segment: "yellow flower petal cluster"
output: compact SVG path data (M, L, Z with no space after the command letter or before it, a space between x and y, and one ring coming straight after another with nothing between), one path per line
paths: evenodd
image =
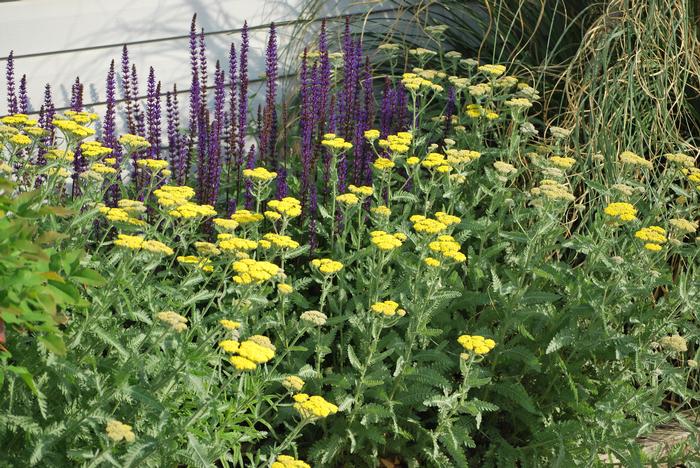
M680 218L672 218L669 222L673 227L682 232L687 233L692 233L698 230L698 221L692 221Z
M403 309L399 309L399 305L396 301L386 300L388 301L377 302L371 305L371 310L378 314L382 314L385 316L390 317L395 315L404 316L407 312Z
M394 162L387 158L381 157L377 157L373 163L373 167L378 170L381 171L387 171L391 169L395 166Z
M258 242L254 240L236 237L231 237L224 240L219 241L218 247L223 251L227 252L244 251L249 251L258 248Z
M505 175L513 174L517 172L517 170L512 164L502 161L497 161L492 164L498 173Z
M190 219L200 217L216 216L216 212L213 206L209 205L200 205L195 203L187 202L178 206L174 209L169 211L168 214L176 218Z
M413 166L419 163L420 161L421 160L417 157L415 156L411 156L406 159L406 164L412 166Z
M244 258L233 263L233 270L239 274L233 277L234 282L245 285L254 284L259 284L272 279L277 276L282 272L280 267L270 262L264 261L258 261L248 258Z
M309 396L308 394L300 393L293 396L294 401L295 399L294 407L303 418L324 418L330 415L338 412L338 408L335 404L330 403L320 396Z
M224 352L232 354L237 352L240 346L240 344L237 340L233 340L227 339L228 340L223 340L218 343L219 348L221 348Z
M285 197L280 200L272 200L267 203L268 207L281 215L286 217L291 218L297 217L301 215L301 201L293 197Z
M478 83L480 84L470 85L468 87L469 94L474 97L479 98L489 94L492 92L492 88L490 84L484 83Z
M435 218L440 222L449 227L454 224L458 224L461 222L461 218L440 211L435 213Z
M100 207L99 210L100 213L104 214L107 219L112 222L121 222L137 226L145 226L147 223L144 221L137 218L131 217L129 213L126 209L120 208Z
M517 77L513 76L502 76L495 81L495 87L500 88L508 88L514 86L519 83Z
M534 105L529 99L525 98L513 98L504 101L504 105L514 110L522 110L530 108Z
M246 224L257 222L263 219L263 215L259 213L252 212L245 209L237 210L237 211L231 215L231 219L241 225Z
M224 350L230 353L237 353L237 356L231 356L229 360L237 370L254 370L258 364L262 364L271 360L275 354L275 348L270 344L267 346L258 342L252 337L236 346L227 344L228 349L235 349L235 351L229 351L224 348ZM266 339L269 344L269 340L265 337L260 337Z
M478 104L468 104L466 108L466 113L468 117L475 118L484 117L489 120L494 120L499 117L498 113L497 113Z
M59 129L65 134L70 137L81 139L86 138L90 136L95 134L95 130L84 126L72 120L55 118L52 122L53 125Z
M40 127L32 126L24 128L24 132L29 135L36 138L44 136L48 133L47 131Z
M215 244L208 242L195 242L194 244L195 248L200 255L208 256L210 257L219 255L221 252L219 248Z
M329 148L333 150L340 151L351 149L353 146L351 143L346 141L342 138L338 137L333 133L323 135L323 138L321 142L322 145Z
M101 163L96 162L90 165L90 170L91 170L99 174L116 174L118 171L114 168Z
M375 129L371 129L364 132L364 136L367 140L372 141L380 137L380 131Z
M681 166L686 167L694 167L696 161L692 157L682 153L670 153L664 155L668 160Z
M386 145L392 152L401 154L405 153L409 151L412 139L412 134L409 132L399 132L395 135L388 135L386 141L388 144Z
M241 327L241 323L239 322L226 319L222 319L218 321L222 327L229 330L235 330Z
M64 112L64 115L69 117L72 120L80 124L88 124L98 119L98 114L84 111L78 111L68 110Z
M623 202L615 202L609 204L604 210L605 214L623 222L627 222L636 220L637 211L635 207L629 203Z
M284 378L281 384L286 388L293 391L300 391L305 384L304 380L299 377L294 375L291 375Z
M243 175L248 178L261 182L269 182L277 177L277 173L270 171L263 167L259 167L252 169L243 169Z
M257 367L255 363L243 357L234 355L229 358L229 360L234 366L237 370L242 371L254 370Z
M429 169L437 168L437 170L442 172L441 168L445 168L449 169L449 166L446 156L440 153L430 152L424 159L421 163L422 166Z
M169 164L166 160L150 159L141 159L136 162L137 166L144 168L150 169L155 172L162 170L167 169Z
M430 234L436 234L446 230L448 226L438 220L425 217L421 215L413 215L408 219L413 223L413 227L416 232Z
M541 181L539 186L531 189L530 193L536 196L543 196L551 200L574 201L575 199L574 195L572 194L567 186L552 180L546 179Z
M105 156L112 153L112 149L104 146L98 141L86 141L81 144L80 147L82 154L88 157L93 158L97 158Z
M211 221L218 227L224 230L234 231L237 228L239 224L236 220L220 218L215 218Z
M575 164L576 160L573 158L567 157L553 156L548 159L555 166L564 169L569 169Z
M135 434L132 430L132 426L121 422L116 420L109 420L106 426L106 433L108 438L116 442L123 440L127 442L134 442L135 438Z
M379 216L384 217L389 217L391 214L391 209L388 207L384 205L380 205L380 206L373 207L372 206L371 211Z
M436 268L441 266L441 262L438 260L432 257L426 257L423 261L426 265L432 268Z
M371 239L371 243L373 244L381 250L390 251L395 249L401 246L406 237L403 233L390 234L386 232L378 230L379 231L373 231L370 233Z
M327 320L326 314L316 310L311 310L303 312L300 316L300 319L307 322L317 326L321 326L325 324Z
M348 206L357 205L360 201L356 194L350 193L344 193L346 194L337 195L336 200L341 203Z
M482 336L474 335L462 335L457 339L458 343L462 345L465 350L472 351L479 355L483 355L488 353L494 348L496 344L494 340L490 339L486 339Z
M177 186L163 185L152 193L156 196L158 202L160 206L169 207L183 205L195 195L194 189L187 186Z
M436 92L440 92L443 91L443 87L437 84L435 84L429 80L422 77L415 73L403 73L401 82L405 88L412 92L416 92L422 89L431 89Z
M327 258L321 259L315 259L311 261L311 265L315 268L319 270L322 274L329 275L335 274L340 271L343 267L343 263Z
M646 168L650 170L653 166L651 162L645 159L630 151L625 151L620 154L619 158L622 163L634 165Z
M299 460L287 455L279 455L273 463L272 462L271 468L311 468L311 466L303 461Z
M23 134L14 134L9 138L9 142L16 146L26 146L30 144L32 140L27 136Z
M452 236L447 235L443 235L438 237L436 241L433 241L428 244L430 250L456 262L462 262L466 261L466 256L460 252L461 246L458 242L456 242Z
M374 191L373 187L369 186L357 186L350 184L348 188L351 193L356 195L361 198L365 198L373 195Z
M446 150L447 163L453 166L458 166L468 164L481 157L481 153L476 151L464 149L458 149L453 148Z
M124 134L118 139L119 143L123 146L129 151L136 151L145 149L150 148L151 144L143 137L138 135L128 134Z
M661 244L667 243L666 230L658 226L651 226L640 229L635 233L635 237L645 242L644 248L651 251L657 251L661 250Z
M505 74L506 68L504 65L492 64L488 64L477 67L478 71L493 77L497 77L503 75L504 72Z
M13 125L17 126L26 125L34 125L36 121L28 119L28 115L24 114L17 113L0 118L0 122L5 125Z
M266 233L263 237L264 240L266 240L276 247L280 248L297 249L300 245L297 241L293 240L290 236L273 233Z
M146 209L145 205L142 201L129 199L120 199L117 204L118 207L129 213L145 213Z
M45 159L50 160L57 160L70 162L74 161L74 152L57 148L52 148L47 151L44 155Z
M164 311L158 313L157 316L158 319L168 324L173 330L177 332L181 332L187 329L188 319L185 317L173 311Z
M291 294L294 290L293 286L289 284L285 283L280 283L277 285L277 289L280 294L285 295Z
M212 262L208 258L204 258L190 255L191 256L179 256L176 258L179 264L195 265L197 269L201 270L205 272L212 272L213 270Z

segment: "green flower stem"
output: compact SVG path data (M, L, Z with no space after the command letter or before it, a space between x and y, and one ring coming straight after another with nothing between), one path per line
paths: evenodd
M365 389L365 379L367 372L371 366L372 360L377 349L382 327L382 317L372 317L371 334L372 338L369 347L367 358L362 367L353 399L353 405L350 416L350 425L354 421L363 402L363 393Z

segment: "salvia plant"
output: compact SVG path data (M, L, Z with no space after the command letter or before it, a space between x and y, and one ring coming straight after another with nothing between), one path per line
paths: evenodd
M267 41L265 99L257 112L248 96L248 28L213 67L206 60L205 37L193 18L190 33L191 84L186 103L176 87L163 86L152 67L146 73L145 101L127 49L108 67L106 109L103 118L84 108L82 82L73 83L71 110L56 111L48 85L38 116L27 115L26 79L16 88L12 59L8 60L8 115L0 118L0 380L1 466L402 466L592 466L614 457L634 467L644 456L634 438L675 417L697 397L698 212L700 173L694 158L672 147L660 155L639 147L612 154L572 152L572 128L544 127L534 118L541 98L516 69L462 57L457 53L385 43L371 62L347 20L341 44L332 44L324 23L317 42L299 56L298 100L288 109L279 105L276 27L272 24ZM427 29L438 43L445 27ZM398 68L399 55L408 57L408 69ZM376 64L391 71L375 77Z

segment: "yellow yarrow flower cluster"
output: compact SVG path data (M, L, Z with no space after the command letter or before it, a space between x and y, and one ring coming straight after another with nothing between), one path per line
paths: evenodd
M246 258L233 262L233 270L239 274L233 277L234 282L245 285L254 284L259 284L272 279L279 275L282 271L280 267L270 262L264 261L257 261L253 259Z
M227 252L248 251L256 249L258 246L258 242L254 240L236 237L231 236L231 237L226 236L219 241L218 246L221 250Z
M575 197L570 191L568 187L554 180L545 179L541 181L539 186L531 189L530 194L537 196L543 196L546 198L551 200L574 201Z
M435 169L439 172L448 172L451 168L448 163L446 158L442 153L430 152L424 159L421 163L422 166L428 169Z
M568 169L572 167L577 161L573 158L567 157L553 156L548 159L555 166L564 169Z
M401 246L404 240L406 240L406 236L402 233L389 234L388 232L377 230L379 231L373 231L370 233L371 239L371 243L373 244L381 250L386 251L390 251L395 249Z
M436 241L429 242L428 246L430 250L456 262L462 262L466 261L466 256L460 252L461 246L452 236L446 235L440 235ZM438 264L433 266L439 266Z
M297 241L293 240L290 236L273 233L267 233L263 236L263 240L268 242L270 246L274 246L280 248L295 249L301 245ZM266 248L269 248L269 246L262 246ZM263 241L260 241L261 246Z
M26 127L23 129L25 133L31 136L31 137L38 138L45 136L48 132L42 128L34 126L29 126L31 127Z
M158 313L157 316L158 319L166 323L175 331L179 333L187 329L187 325L188 319L185 317L173 311L164 311Z
M403 154L409 151L412 140L412 134L409 132L399 132L395 135L388 135L386 140L380 140L379 145L380 147L387 148L391 151L395 153Z
M357 205L360 201L356 194L350 193L344 193L346 194L337 195L336 200L341 203L348 206Z
M115 245L133 250L144 250L153 253L157 253L165 255L171 255L175 252L170 247L158 241L152 240L144 240L142 236L134 236L123 234L119 234L117 240L113 241Z
M118 171L114 168L101 163L96 162L90 165L90 170L96 172L94 173L103 174L116 174L117 172Z
M117 202L117 206L130 214L135 213L143 213L146 211L146 207L142 201L129 199L121 199Z
M503 65L493 64L488 64L477 67L477 70L492 77L497 77L503 75L507 68Z
M329 148L333 150L340 151L351 149L353 146L351 143L346 141L342 138L335 135L335 134L330 133L324 135L321 143L324 146Z
M468 164L481 157L481 153L476 151L464 149L449 149L445 152L447 157L446 159L447 163L453 166L458 166Z
M267 337L256 335L249 338L241 343L236 345L225 343L223 347L219 342L219 346L229 353L237 353L238 355L231 356L229 360L234 366L238 370L244 371L249 370L254 370L258 364L262 364L268 362L274 357L276 349Z
M213 270L212 262L207 258L203 258L196 256L188 255L190 256L179 256L175 259L181 264L190 265L195 265L196 268L205 272L212 272Z
M224 352L229 353L236 353L240 347L240 343L236 340L227 339L219 342L218 345Z
M324 418L330 415L338 412L338 408L335 404L330 403L320 396L310 396L304 393L293 395L295 402L293 406L303 418L313 419L314 418Z
M489 120L494 120L498 118L499 114L478 104L468 104L466 108L466 113L468 117L475 118L484 117Z
M432 268L437 268L441 266L441 262L439 260L432 257L427 257L423 259L423 262L428 266Z
M686 167L694 167L696 161L692 157L682 153L670 153L664 155L668 160L681 166Z
M482 336L474 335L462 335L457 339L458 343L462 345L464 349L468 351L472 351L476 354L480 355L484 355L491 351L496 345L495 341L491 339L486 339Z
M286 388L293 391L300 391L305 384L304 380L299 377L294 375L291 375L284 378L281 384Z
M80 147L83 155L92 158L97 158L105 156L112 153L112 149L104 146L98 141L86 141L81 144Z
M282 295L288 295L295 291L292 285L285 283L278 283L277 286L278 293Z
M364 132L364 136L367 140L372 141L378 139L380 136L380 131L375 129L371 129Z
M378 314L383 314L384 316L391 317L395 315L404 316L407 312L403 309L399 309L399 305L396 301L386 300L388 301L377 302L371 305L371 310Z
M242 209L237 211L231 215L231 219L241 225L246 224L257 222L263 220L263 215L259 213L252 212L248 210Z
M118 139L119 143L127 149L127 152L139 151L145 149L150 148L151 144L143 137L138 135L128 134L124 134Z
M380 206L373 207L372 206L371 211L379 216L388 218L391 214L391 209L388 207L384 205L380 205Z
M99 208L99 212L105 215L106 219L112 222L121 222L132 225L139 226L145 226L147 223L144 221L137 218L131 217L129 213L126 209L120 208L112 208L103 206Z
M84 111L78 111L68 110L64 112L64 115L68 117L75 122L82 124L88 124L98 119L98 114Z
M78 139L83 139L95 134L95 130L84 126L72 120L65 119L61 119L57 118L52 121L52 124L59 129L66 135Z
M187 202L178 206L174 209L169 211L168 214L176 218L190 219L194 218L203 217L216 216L217 213L212 205L200 205L195 203Z
M277 177L277 173L269 171L263 167L259 167L252 169L243 169L243 175L248 178L260 182L269 182Z
M605 214L614 218L617 220L624 222L632 221L636 220L637 211L635 207L629 203L623 202L615 202L609 204L604 210Z
M8 140L9 142L18 147L28 146L32 141L29 137L23 134L18 133L11 136Z
M286 217L291 218L297 217L301 215L301 201L293 197L285 197L280 200L272 200L268 202L268 208L281 215ZM267 217L267 211L266 214Z
M449 227L450 226L455 224L459 224L461 222L461 218L453 215L448 214L444 212L439 211L435 213L435 218L440 222Z
M52 148L47 151L44 155L45 159L50 160L56 160L70 162L74 161L74 152L56 148Z
M404 73L402 76L402 83L406 89L414 93L419 91L422 89L430 89L436 92L441 92L445 89L440 85L436 84L429 80L422 77L415 73Z
M116 420L109 420L106 426L106 433L108 438L116 442L123 440L127 442L134 442L135 438L135 434L132 430L132 426L121 422Z
M672 218L669 222L673 227L680 231L684 233L692 233L698 230L698 221L692 221L680 218Z
M649 226L639 230L635 233L635 237L645 242L644 248L651 251L660 251L662 248L661 244L667 243L666 230L658 226Z
M156 196L158 202L160 206L169 207L183 205L189 201L195 194L194 190L190 187L186 186L176 186L164 185L152 193Z
M315 259L311 261L311 265L315 268L319 270L323 274L328 275L332 275L342 270L343 266L341 262L336 261L326 258L321 259Z
M424 216L420 215L413 215L408 219L413 223L413 227L416 232L430 234L437 234L447 229L447 225L435 219L428 218Z
M361 198L365 198L373 195L374 191L373 187L369 186L357 186L350 184L348 188L351 193L356 195Z
M0 118L0 123L7 125L19 126L26 125L36 125L36 120L29 119L28 115L24 114L17 113Z
M532 107L533 103L529 99L525 98L513 98L504 101L504 106L509 107L515 111L527 109Z
M167 169L169 164L166 160L150 159L141 159L136 162L137 166L144 168L150 169L155 172L162 170Z
M287 455L279 455L273 463L272 462L271 468L311 468L311 466L303 461L299 460Z
M219 255L221 252L219 248L215 244L208 242L195 242L194 244L195 248L200 255L209 256L207 257L215 256Z
M378 170L381 171L387 171L391 169L395 166L394 162L387 158L381 157L377 157L373 163L373 167Z
M240 322L230 320L226 319L222 319L218 321L222 327L228 330L236 330L240 328L241 324Z
M478 83L480 84L470 85L468 87L469 94L474 97L479 98L487 95L492 92L492 88L490 84L484 83Z
M630 151L625 151L620 154L619 158L622 163L634 165L646 168L650 170L653 166L651 162L645 159Z

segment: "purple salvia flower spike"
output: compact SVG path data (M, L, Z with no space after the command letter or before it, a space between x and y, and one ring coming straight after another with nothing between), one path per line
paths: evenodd
M232 194L232 184L231 175L234 164L238 162L238 158L233 158L236 153L237 135L237 127L238 123L237 116L237 101L236 88L237 66L237 61L235 45L231 42L229 53L229 67L230 83L229 104L228 121L227 150L224 163L226 170L226 206L229 206L229 202Z
M207 68L206 49L204 29L202 27L199 37L199 64L200 68L201 90L201 101L202 105L207 105L207 99L206 97L208 81Z
M136 133L135 120L133 113L133 101L131 81L130 70L130 65L127 46L125 44L122 50L121 67L122 91L126 109L126 117L128 132L133 134Z
M263 124L260 138L261 142L261 164L269 163L275 168L276 119L276 89L277 73L278 69L277 64L277 45L276 30L274 22L270 24L269 36L266 51L266 96L263 117Z
M121 167L121 145L118 144L116 133L116 88L115 63L112 59L107 76L106 83L106 107L105 116L103 122L103 133L102 137L104 146L113 149L112 155L116 161L116 167ZM110 186L105 194L105 203L109 206L114 207L121 196L120 191L120 174L117 174L117 178L116 182Z
M247 135L248 93L248 65L249 35L247 21L244 21L242 33L242 41L239 59L239 93L238 98L237 153L237 166L238 170L237 179L237 189L236 196L240 198L241 182L241 172L245 154L245 139Z
M15 92L14 64L14 52L11 50L7 60L6 69L7 95L7 109L9 114L16 114L18 111L18 105L17 98Z
M212 136L210 143L211 148L209 166L209 185L211 189L209 196L209 205L216 205L220 186L221 170L221 136L223 135L224 125L225 85L225 72L221 69L218 60L216 64L215 83L214 108L214 120Z
M19 91L19 102L18 104L19 108L19 112L23 114L27 114L30 108L29 101L27 93L27 81L26 76L27 75L23 74L20 80Z

